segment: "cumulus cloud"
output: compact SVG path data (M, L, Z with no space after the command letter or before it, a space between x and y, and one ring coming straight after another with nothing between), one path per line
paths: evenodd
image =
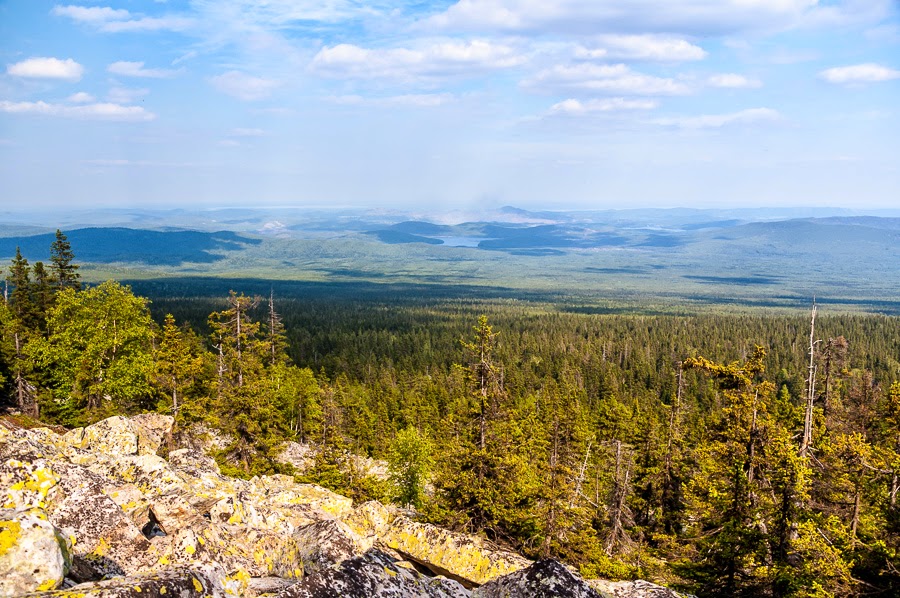
M75 21L84 23L97 27L100 31L113 33L118 32L184 31L193 27L196 23L192 18L175 15L167 15L155 17L133 14L125 9L114 9L110 7L89 7L70 5L65 6L56 5L50 14L71 18Z
M76 92L67 98L68 101L74 103L90 103L95 101L95 97L86 92Z
M649 110L657 108L659 104L657 100L643 99L628 99L620 98L594 99L583 101L576 99L568 99L553 105L549 111L550 115L582 116L594 113L641 110Z
M432 77L461 75L513 67L523 63L525 58L510 46L479 40L466 42L451 41L431 44L416 49L404 48L369 49L349 44L343 44L322 48L312 60L311 67L314 71L327 76L365 78L413 78L419 76Z
M900 78L900 70L893 69L885 66L873 63L867 63L855 65L829 68L820 72L819 77L830 83L846 85L855 85L888 81Z
M0 112L12 114L25 114L63 117L90 120L103 120L141 122L155 119L156 115L139 106L129 106L113 103L97 103L73 106L64 104L42 102L20 102L0 101Z
M572 92L626 95L683 95L690 92L688 86L681 82L671 78L658 77L635 72L624 64L604 65L582 63L571 65L558 65L540 72L530 79L523 82L524 87L535 91L551 93Z
M576 50L576 57L583 58L608 58L624 60L668 62L677 62L703 60L708 53L700 47L693 44L684 39L665 35L644 34L642 35L602 35L598 37L599 48L593 49L588 49L581 47Z
M35 57L7 66L7 73L14 76L30 78L38 78L57 79L71 81L80 81L85 69L78 63L71 59L62 60L51 57Z
M588 33L633 31L706 35L716 35L735 32L787 28L811 20L824 20L826 11L832 21L842 14L813 0L686 0L675 2L668 0L609 0L604 2L579 0L556 0L552 2L542 2L530 0L459 0L445 11L426 20L425 26L442 29L519 31L538 31L562 33Z
M663 118L652 121L656 124L667 126L673 126L688 129L701 129L720 128L731 125L744 125L760 123L770 123L782 120L782 116L778 111L768 108L754 108L726 114L704 115L689 117Z
M239 71L234 70L209 78L210 83L219 91L243 101L254 101L264 99L269 96L279 85L278 81L251 76Z
M724 73L720 74L712 75L707 79L707 84L712 87L738 89L745 88L758 88L762 86L762 82L756 79L748 78L742 75L731 73Z
M144 68L144 62L118 61L110 64L106 69L110 73L123 76L147 78L165 78L172 77L180 71L171 69L149 68Z

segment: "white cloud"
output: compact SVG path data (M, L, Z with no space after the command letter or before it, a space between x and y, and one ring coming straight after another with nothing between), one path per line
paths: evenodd
M326 99L338 104L347 105L381 106L397 106L427 108L440 106L455 101L455 95L448 93L434 93L432 94L404 94L392 96L376 97L366 97L355 95L334 96Z
M93 23L100 23L108 21L129 19L130 15L129 11L124 9L114 9L110 7L90 7L70 5L66 6L56 5L50 13L56 16L65 16L77 21Z
M555 93L563 92L604 93L631 95L683 95L691 92L687 85L674 79L658 77L635 72L624 64L602 65L583 63L572 65L558 65L540 72L532 78L522 83L524 87L542 92Z
M620 35L602 35L598 37L600 49L590 50L581 47L576 52L576 57L583 58L610 58L624 60L641 60L663 62L677 62L702 60L707 56L707 52L700 47L680 38L664 35L645 34L641 35Z
M581 116L596 113L638 110L649 110L657 108L659 104L657 100L641 99L610 98L606 99L594 99L583 101L576 99L568 99L553 105L548 112L551 115Z
M739 74L729 73L710 75L707 80L707 84L712 87L737 89L756 88L762 87L762 82L756 79L751 79Z
M113 103L97 103L74 106L40 101L36 102L20 102L0 101L0 112L12 114L29 114L72 118L90 120L130 121L134 122L149 121L154 119L156 115L139 106L129 106Z
M74 103L90 103L95 101L95 97L86 92L76 92L67 98L68 101Z
M260 137L266 135L266 133L263 129L257 128L236 128L231 130L231 135L237 137Z
M153 17L133 14L126 9L115 9L108 7L88 7L71 5L65 6L58 5L50 12L54 15L68 17L78 22L83 22L97 27L100 31L113 33L120 32L181 31L185 31L195 26L197 22L192 18L175 15L166 15L158 17Z
M426 20L424 26L442 29L521 31L535 31L565 33L584 33L636 31L645 32L715 35L741 31L784 29L809 21L824 21L847 17L848 11L839 12L814 0L682 0L676 3L669 0L560 0L549 1L529 0L459 0L445 11ZM875 4L884 5L890 0L875 0ZM883 14L885 9L872 13Z
M173 76L180 71L170 69L148 68L144 68L144 62L118 61L110 64L107 68L108 73L124 76L148 78L167 78Z
M105 23L100 27L101 31L112 33L127 32L144 32L165 31L182 32L192 29L196 24L195 20L187 17L173 16L165 16L161 17L142 17L134 19L119 21L110 21Z
M80 80L84 72L84 68L78 63L71 59L62 60L51 57L35 57L7 66L7 73L14 76L33 78L43 78L76 81Z
M864 64L831 68L821 71L819 75L822 79L830 83L837 84L850 85L882 82L900 78L900 70L895 69L872 63L866 63Z
M107 98L110 102L118 104L130 104L140 99L150 93L150 90L145 88L136 88L112 87L107 95Z
M208 80L214 87L223 93L244 101L253 101L267 98L279 86L279 82L269 79L254 77L238 71L229 71L220 75L212 77Z
M765 123L770 123L782 120L781 114L775 110L768 108L755 108L727 114L709 115L703 115L692 117L663 118L654 120L655 124L691 129L719 128L730 125Z
M479 40L465 42L454 41L435 43L414 49L405 48L369 49L349 44L341 44L321 49L312 60L311 68L320 74L339 77L380 78L386 77L404 79L408 78L462 75L512 67L523 63L525 58L510 46Z

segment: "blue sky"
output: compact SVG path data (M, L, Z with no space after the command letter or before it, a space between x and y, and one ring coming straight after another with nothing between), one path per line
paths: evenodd
M409 0L148 0L61 3L36 0L0 0L0 205L8 209L47 206L362 206L452 209L512 205L537 208L816 206L896 209L900 204L900 5L894 0L475 0L424 2Z

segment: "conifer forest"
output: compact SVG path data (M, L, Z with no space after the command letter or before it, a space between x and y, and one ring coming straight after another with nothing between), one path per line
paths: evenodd
M653 580L704 597L897 596L900 576L900 319L881 315L832 313L810 301L810 311L684 314L596 313L516 299L308 297L272 290L257 294L237 287L227 294L198 291L187 297L115 281L83 285L75 252L58 230L49 263L31 262L19 252L3 269L7 288L0 305L0 381L7 402L27 417L71 428L113 415L152 411L174 415L180 428L199 423L222 431L232 441L216 455L223 472L237 476L294 472L273 457L287 439L316 447L316 465L300 477L359 500L387 500L416 511L421 519L479 535L531 557L554 557L593 577ZM347 453L388 461L391 480L380 480L341 465Z

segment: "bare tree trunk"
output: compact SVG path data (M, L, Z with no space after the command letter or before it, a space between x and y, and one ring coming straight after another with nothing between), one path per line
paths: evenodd
M811 449L813 420L813 410L815 395L815 378L816 374L815 359L815 323L817 308L814 302L812 310L810 329L809 358L806 405L803 435L800 448L800 456L804 458L808 457Z

